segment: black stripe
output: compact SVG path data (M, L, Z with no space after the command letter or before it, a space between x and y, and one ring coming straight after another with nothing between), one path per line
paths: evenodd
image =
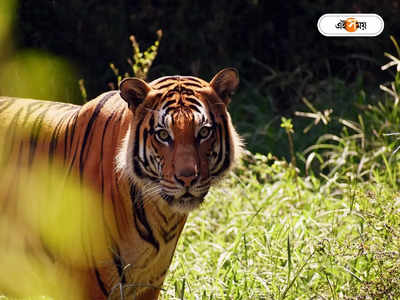
M154 154L155 152L158 156L159 152L157 148L157 146L154 142L154 140L151 140L151 144L154 151Z
M28 121L32 114L41 109L44 105L44 103L38 102L34 102L27 105L24 105L25 108L26 106L26 112L24 120L20 126L21 127L25 127L26 122ZM39 106L37 107L35 109L35 106Z
M116 251L116 254L113 250L112 252L112 256L113 260L118 272L121 284L125 284L126 282L125 274L123 272L124 265L122 261L120 251L118 246L114 244L113 249L117 250ZM116 249L114 248L117 247Z
M101 144L100 157L100 161L101 167L100 165L101 175L101 192L103 198L104 192L104 176L103 163L104 145L105 134L106 134L109 123L112 119L114 115L114 111L107 119L105 123L102 135Z
M118 246L113 238L109 227L106 221L104 205L104 170L103 159L101 159L100 162L101 166L100 168L101 172L100 177L101 175L101 207L102 209L104 226L107 233L107 235L111 241L111 246L112 244L111 250L116 249L117 251L117 255L120 255L120 251ZM104 149L104 140L105 134L109 124L109 120L110 122L115 114L114 111L109 118L107 120L104 127L102 136L101 147L100 157L103 157ZM113 189L111 192L111 199L113 206L114 212L114 216L116 215L115 212L114 198ZM117 225L119 235L121 236L120 231L118 226ZM115 177L116 179L117 181L117 177Z
M172 111L176 110L176 107L168 107L165 112L165 115L167 115Z
M192 87L203 88L203 86L201 84L193 82L183 82L184 87Z
M178 105L183 106L184 105L183 101L182 96L181 96L178 101Z
M64 114L60 117L59 118L58 122L54 128L53 131L49 145L49 164L51 165L53 162L55 153L59 140L60 133L62 128L63 128L64 121L68 118L67 127L65 130L65 135L66 135L65 139L64 152L64 162L65 164L66 154L66 142L68 137L69 123L71 120L70 116L65 117L65 114L71 112L72 109L75 113L75 111L78 106L73 105L69 104L59 103L53 103L55 104L50 106L53 108L56 107L57 109L67 107L71 109L69 110L64 112Z
M216 166L218 166L221 162L224 157L224 161L222 163L221 167L216 170L210 175L215 176L216 176L220 174L224 171L229 167L231 161L230 156L230 141L229 137L227 120L225 116L221 116L221 118L223 122L223 126L217 125L220 135L220 151L218 154L218 160L217 158ZM225 138L223 141L223 131L225 129ZM225 152L223 154L223 144L225 148Z
M222 161L223 153L223 142L222 129L220 124L218 124L217 123L216 128L219 134L219 143L220 147L216 162L215 163L215 167L218 167L221 161ZM214 173L211 174L214 175Z
M116 205L117 202L116 201L114 194L114 189L111 189L111 193L110 196L112 204L113 211L113 215L116 216L120 216L122 217L118 210L119 208L118 204ZM122 234L120 226L116 226L117 228L118 234L121 239L123 235ZM115 176L115 186L118 186L118 178L119 177ZM118 220L116 220L114 221L118 222ZM117 197L117 201L119 200Z
M142 125L143 121L143 119L137 124L135 134L135 141L134 139L135 146L134 144L133 158L134 160L134 157L138 156L139 149L140 133L140 129Z
M135 158L138 157L139 148L140 142L140 129L143 122L143 118L142 120L140 120L136 127L134 145L134 147L132 159L132 163L134 167L134 170L137 176L141 178L143 177L143 174L141 170L140 166L138 162Z
M102 156L104 145L104 141L108 126L110 122L113 118L115 114L114 112L109 115L107 119L104 126L102 136L101 142L102 144L101 153L100 157L102 161Z
M29 152L28 165L31 166L33 161L34 156L38 142L39 137L43 124L44 119L46 114L49 110L49 106L47 109L42 112L36 117L34 122L31 128L30 139L30 145Z
M50 108L49 106L46 106L46 109L33 119L33 124L29 125L30 133L29 153L28 156L28 166L31 166L32 164L38 140L42 126L45 115ZM26 111L24 119L18 127L26 129L26 124L32 116L32 114L38 111L43 108L46 104L42 102L33 102L23 107L26 107Z
M4 143L4 150L5 148L4 156L4 160L7 161L11 154L14 146L16 136L17 126L18 121L24 109L20 108L15 114L9 125L5 131L3 132L6 132L8 136L10 136L9 142Z
M109 100L113 95L111 92L110 94L106 94L99 102L96 106L90 118L86 128L80 151L79 171L80 177L81 182L83 178L84 165L85 159L85 150L92 127L100 112L107 100Z
M159 99L155 100L154 101L152 104L151 110L153 111L157 111L157 112L159 111L158 106L160 105L160 101L157 100Z
M181 84L179 83L174 87L175 88L171 90L173 91L177 91L175 92L181 93L183 89Z
M177 82L173 81L171 82L170 82L166 84L162 85L157 85L160 83L157 83L156 87L158 90L166 88L171 86L172 85L177 84L175 83Z
M65 131L64 136L64 148L63 157L64 165L67 157L67 151L68 139L70 127L70 123L73 118L76 122L76 117L74 118L71 117L67 122ZM74 124L73 128L75 126L75 122ZM71 144L71 146L70 149L72 146Z
M100 274L96 266L95 268L95 275L99 286L104 296L108 297L109 294L105 286L105 285L100 276Z
M69 144L72 150L72 148L73 141L75 134L77 122L77 120L79 116L80 110L78 110L75 115L73 119L72 118L73 125L70 136L69 140Z
M164 222L164 223L168 223L168 219L163 213L160 209L158 205L154 206L156 207L157 212L162 218Z
M53 131L49 145L49 164L51 165L53 162L55 152L58 142L58 140L61 128L64 121L64 119L60 119Z
M177 233L176 230L181 222L181 220L178 220L168 231L163 229L164 228L160 227L161 231L161 234L165 243L167 243L171 241L171 240L175 238Z
M144 165L146 168L149 165L147 157L147 146L146 146L148 135L148 131L149 130L145 129L143 131L143 136L141 142L142 142L143 152L143 158L141 158Z
M163 192L160 193L160 194L163 199L166 200L170 205L174 199L174 196L171 196Z
M139 158L135 159L135 161L136 162L137 162L140 169L140 174L146 173L145 175L150 179L154 181L158 181L159 180L158 176L155 172L150 169L147 168L147 166L145 166L143 161Z
M150 126L149 132L151 135L154 134L154 126L155 122L154 118L154 114L152 114L149 121L149 128Z
M80 110L78 110L75 115L74 117L69 120L67 125L67 129L64 141L64 163L65 165L66 158L71 154L72 154L73 139L74 137L77 120ZM69 169L67 173L68 175L71 173L77 154L77 152L79 148L78 142L70 164ZM73 123L72 131L70 136L70 140L68 143L68 134L70 126L69 124L71 120ZM67 150L67 145L71 145L70 146L69 150Z
M212 122L212 124L216 124L215 120L215 116L214 115L210 110L208 107L208 111L210 111L210 115Z
M134 169L135 174L140 178L143 178L143 173L140 167L139 163L137 159L133 159L133 163Z
M106 121L103 131L101 142L100 159L100 174L101 184L101 199L102 199L101 203L103 215L103 219L104 225L109 236L112 240L113 241L109 228L106 223L106 219L104 213L105 213L104 204L104 167L103 163L104 145L104 140L107 129L110 121L113 117L114 115L114 111ZM114 208L114 199L112 191L111 194L111 198Z
M9 133L16 130L18 121L22 112L23 112L24 108L22 107L14 114L13 118L10 123L5 132Z
M230 138L228 130L228 124L227 120L225 116L221 116L223 123L224 124L223 129L225 129L225 159L222 167L222 171L227 170L225 169L229 168L231 162L230 147Z
M188 107L195 111L199 113L201 113L201 112L198 108L197 106L193 105L189 105Z
M194 89L190 87L192 85L190 84L186 85L185 83L182 88L182 94L186 95L187 96L191 96L195 94Z
M55 263L56 262L56 258L55 257L46 244L43 239L43 236L40 236L39 239L43 249L48 258L50 259L52 263Z
M155 162L154 155L149 154L151 155L149 155L150 161L150 165L154 167L156 165Z
M191 102L192 103L198 106L202 107L202 106L201 102L196 99L197 98L189 97L185 97L185 101Z
M15 104L15 101L11 101L13 100L15 99L13 99L11 100L4 100L2 103L3 104L5 104L3 108L3 105L0 106L0 113L1 113L11 106L14 102Z
M140 194L136 190L132 184L131 188L130 193L132 205L132 212L134 219L136 228L139 234L142 239L148 242L159 252L160 247L158 242L155 238L152 230L148 222L146 214L143 205L143 200ZM145 230L143 230L138 226L138 222L141 223Z
M72 145L75 132L76 125L76 121L80 111L81 107L78 106L78 110L74 111L72 115L68 117L68 120L66 125L66 129L64 135L64 165L66 160L68 152L72 150ZM72 129L70 124L72 121L73 127L72 125ZM69 150L67 150L68 145L70 146ZM71 134L69 134L69 130L71 129ZM76 158L72 159L75 160L75 159ZM69 137L69 141L68 139Z
M169 106L177 102L175 101L177 100L170 100L166 102L162 105L162 109L164 109Z

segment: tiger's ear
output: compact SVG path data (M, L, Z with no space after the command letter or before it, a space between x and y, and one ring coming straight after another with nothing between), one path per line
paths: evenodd
M238 70L234 68L225 68L217 73L211 81L210 84L211 86L227 106L231 99L232 95L238 86L239 82L239 77Z
M134 108L143 102L148 94L152 89L146 82L138 78L127 78L122 80L119 86L120 92L121 97L127 102L129 107Z

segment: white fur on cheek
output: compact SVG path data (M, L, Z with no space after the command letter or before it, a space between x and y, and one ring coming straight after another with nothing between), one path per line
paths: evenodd
M118 153L115 159L116 171L122 175L120 176L127 178L132 182L134 181L134 174L133 165L130 161L132 160L133 156L133 141L133 132L130 126L119 148Z

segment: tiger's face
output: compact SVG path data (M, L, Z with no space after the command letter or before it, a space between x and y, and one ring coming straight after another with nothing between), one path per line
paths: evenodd
M231 94L237 87L239 81L236 69L224 69L217 74L210 83L194 77L185 77L179 76L163 77L148 84L138 78L129 78L120 83L120 95L127 102L134 115L129 134L125 142L127 150L121 149L120 155L126 154L124 165L130 178L137 184L141 185L143 195L153 198L158 195L161 201L166 201L171 208L180 212L188 212L199 206L208 192L211 184L221 178L232 165L240 150L240 141L232 125L227 109Z

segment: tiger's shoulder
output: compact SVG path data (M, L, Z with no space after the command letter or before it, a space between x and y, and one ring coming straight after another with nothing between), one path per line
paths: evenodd
M101 94L95 98L81 105L63 102L51 101L23 98L0 96L0 128L7 129L10 125L14 128L29 128L35 122L40 122L44 125L51 128L56 126L60 120L76 115L77 119L81 123L92 120L92 122L102 119L106 120L111 116L120 115L127 111L127 107L126 102L121 99L118 91L110 91Z

